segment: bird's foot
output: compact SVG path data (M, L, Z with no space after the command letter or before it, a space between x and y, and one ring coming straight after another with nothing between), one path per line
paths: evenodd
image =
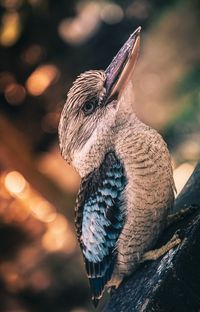
M156 260L165 254L170 250L181 243L181 240L177 234L174 234L172 238L164 245L158 249L147 251L149 252L144 253L140 262L142 263L146 261Z
M108 285L109 289L117 289L119 287L123 280L123 276L117 275L119 276L115 275L114 275L111 280L107 282L107 287Z
M189 215L195 212L199 207L200 206L194 205L190 205L189 207L181 209L181 210L173 214L170 214L167 218L167 227L183 219Z

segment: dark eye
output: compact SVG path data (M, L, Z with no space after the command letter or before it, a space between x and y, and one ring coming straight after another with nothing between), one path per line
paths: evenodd
M82 108L83 111L85 115L89 115L93 113L95 110L97 106L97 102L95 101L91 101L93 100L86 102L85 102Z

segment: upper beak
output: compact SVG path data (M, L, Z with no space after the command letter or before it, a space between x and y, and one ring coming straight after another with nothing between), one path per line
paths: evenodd
M114 58L111 63L107 68L105 72L107 77L105 85L106 91L106 103L110 102L111 100L116 99L120 96L132 74L137 60L139 51L140 43L140 35L141 27L138 27L130 36L129 38L122 47Z

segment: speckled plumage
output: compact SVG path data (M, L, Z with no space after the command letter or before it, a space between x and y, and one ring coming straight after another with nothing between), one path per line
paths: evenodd
M96 169L90 174L83 179L78 197L77 196L76 224L77 232L85 260L87 273L89 278L92 291L94 298L97 298L101 296L104 286L111 279L116 258L115 246L125 221L125 213L122 193L126 185L126 179L123 167L122 165L113 152L109 152L105 157L100 167Z
M126 79L125 91L119 95L122 84L114 85L115 93L110 91L113 81L109 81L114 74L115 81L120 79L116 68L117 58L114 58L114 66L110 66L108 71L92 71L82 74L75 82L68 95L67 101L62 112L59 128L60 145L63 157L78 171L82 179L81 185L77 201L76 214L76 224L77 234L85 261L94 301L98 300L101 296L105 286L118 286L124 277L131 274L138 266L143 254L152 247L165 225L167 216L174 200L174 186L170 156L166 144L156 131L143 123L137 118L132 108L131 85ZM130 41L118 55L131 59L132 55L136 59L136 53L130 52ZM94 102L92 113L86 114L84 108L89 98ZM119 68L122 77L126 68L121 61ZM134 33L130 39L134 38ZM91 83L92 79L96 83Z

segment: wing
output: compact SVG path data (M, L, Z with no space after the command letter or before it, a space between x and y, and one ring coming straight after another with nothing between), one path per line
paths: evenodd
M126 178L124 173L124 169L122 164L113 152L109 152L105 157L100 167L86 177L82 181L77 200L76 215L76 225L77 235L80 243L84 258L93 298L93 301L97 303L99 298L101 297L105 286L112 276L115 260L115 249L116 243L124 223L123 195L122 193L126 184Z

